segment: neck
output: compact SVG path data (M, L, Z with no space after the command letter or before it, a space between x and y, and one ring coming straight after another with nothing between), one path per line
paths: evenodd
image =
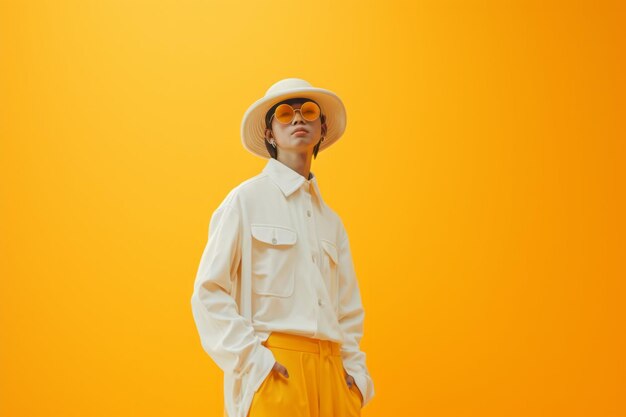
M311 164L312 154L307 154L280 152L277 159L279 161L293 170L297 172L301 175L308 180L310 179L310 170Z

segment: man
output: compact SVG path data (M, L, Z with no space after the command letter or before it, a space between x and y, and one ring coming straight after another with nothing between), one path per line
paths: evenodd
M243 118L241 132L243 147L253 154L269 160L261 173L244 181L230 191L211 217L208 242L204 250L196 277L191 301L193 314L203 348L224 372L225 415L232 417L307 416L313 417L360 416L360 410L374 396L374 388L359 344L363 334L364 313L346 231L340 217L323 201L315 174L310 170L312 159L339 139L345 130L346 114L342 100L330 91L312 86L306 80L287 78L272 85L264 96L249 107Z

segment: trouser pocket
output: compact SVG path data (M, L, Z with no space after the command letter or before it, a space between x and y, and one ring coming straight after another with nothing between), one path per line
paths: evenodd
M270 346L276 360L288 369L289 378L285 377L276 370L272 370L261 384L253 397L249 412L247 417L267 417L286 416L293 417L308 416L309 407L304 382L302 376L303 375L301 361L302 352L291 350L278 348Z

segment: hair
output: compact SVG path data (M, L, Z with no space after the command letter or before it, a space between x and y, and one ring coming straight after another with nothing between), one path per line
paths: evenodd
M270 119L276 108L280 105L285 103L290 105L295 103L299 103L305 101L311 101L319 105L318 103L313 100L309 98L301 97L295 97L297 98L292 98L281 101L272 106L268 111L265 116L265 122L266 128L271 130ZM269 154L271 158L277 159L278 149L273 147L265 137L264 142ZM313 149L313 155L314 159L316 159L322 140L320 139ZM324 124L326 120L326 115L320 112L320 119L322 124Z

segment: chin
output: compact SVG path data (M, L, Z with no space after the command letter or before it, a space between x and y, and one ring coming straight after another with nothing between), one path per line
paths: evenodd
M314 140L310 137L301 137L299 138L294 138L292 142L293 145L297 147L302 147L306 145L310 146L314 146Z

